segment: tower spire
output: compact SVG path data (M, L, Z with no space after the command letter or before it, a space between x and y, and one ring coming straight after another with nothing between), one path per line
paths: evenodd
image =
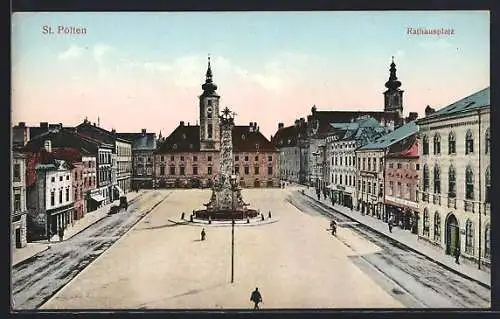
M210 95L214 93L217 89L217 84L216 86L213 82L213 75L212 71L211 66L210 54L208 54L208 65L206 73L206 80L204 84L202 86L203 91L204 91L203 95Z
M394 62L394 56L392 56L392 62L390 65L390 75L389 79L385 84L386 87L391 90L395 90L397 89L401 86L401 82L399 81L398 80L396 74L396 66Z

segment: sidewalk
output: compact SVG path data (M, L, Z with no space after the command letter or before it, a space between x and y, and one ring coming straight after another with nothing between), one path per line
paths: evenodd
M85 213L84 217L75 221L73 225L70 224L65 230L63 240L66 240L81 232L103 218L108 214L110 207L113 203L109 203L94 211ZM59 241L58 235L54 235L51 239L50 244L46 240L27 243L26 247L15 249L12 253L12 264L13 266L45 250L49 249L49 245L56 245ZM126 194L128 202L129 202L145 192L142 190L137 193L135 192L130 192ZM114 204L119 203L116 200Z
M433 247L419 240L416 234L412 234L410 231L401 229L397 227L392 228L392 234L388 229L387 223L371 216L363 215L359 212L340 205L333 206L329 198L325 199L321 196L320 202L344 215L349 217L358 222L386 236L391 238L412 249L424 255L442 266L472 279L490 287L491 287L491 276L489 272L477 269L477 265L463 263L459 265L455 263L454 257L447 255L441 250ZM314 188L303 188L305 195L317 201L316 193Z

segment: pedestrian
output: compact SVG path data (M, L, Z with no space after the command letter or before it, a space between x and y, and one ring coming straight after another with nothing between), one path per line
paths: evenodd
M59 236L60 241L63 241L64 233L64 229L61 227L60 226L58 234Z
M185 212L182 212L181 216L181 220L184 220L185 218Z
M388 222L389 232L392 233L392 222L390 219Z
M206 233L204 227L201 232L201 240L204 241L206 237Z
M51 241L51 238L53 235L52 229L49 229L48 234L48 243L52 242Z
M456 264L460 264L459 259L461 252L460 253L460 248L457 246L455 250L455 260Z
M254 309L259 309L259 303L262 302L262 297L257 287L256 288L251 294L250 301L254 302Z
M261 212L261 220L264 221L264 216Z
M272 217L271 212L272 211L269 211L268 216L269 219L271 219L271 215Z

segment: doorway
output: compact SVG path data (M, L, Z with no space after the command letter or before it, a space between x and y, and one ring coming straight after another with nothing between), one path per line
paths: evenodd
M447 219L446 224L446 254L450 255L454 254L457 247L460 247L459 236L459 227L458 222L454 214L450 214Z
M22 248L21 237L21 229L19 228L18 227L15 231L15 236L16 248Z

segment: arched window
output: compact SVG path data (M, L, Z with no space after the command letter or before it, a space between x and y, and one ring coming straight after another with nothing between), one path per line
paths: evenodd
M436 165L434 169L434 193L439 194L440 194L440 189L441 191L440 184L440 170L438 166Z
M424 135L423 138L423 155L425 155L429 154L429 141L427 135Z
M471 220L467 220L466 225L466 235L465 248L465 252L472 255L473 253L473 240L474 232L473 225Z
M456 196L456 177L455 168L451 164L449 168L448 179L448 184L449 182L448 189L448 196L451 198L455 198Z
M423 173L423 190L424 192L428 192L429 188L429 172L427 164L424 164Z
M490 168L489 166L486 170L485 179L485 202L488 203L490 202L490 195L491 181Z
M450 132L448 138L448 142L449 154L455 154L456 152L456 140L454 132Z
M441 144L440 146L440 141L441 139L439 134L437 132L434 137L434 155L440 154Z
M489 127L485 134L485 154L488 154L489 153L490 145L490 134Z
M485 229L485 236L484 241L485 245L484 249L485 249L484 253L484 257L489 258L490 258L490 225L487 225Z
M469 129L466 134L465 145L466 151L465 149L465 154L473 153L473 135L471 130Z
M466 193L466 199L471 200L475 199L474 198L473 183L473 172L471 167L469 164L466 169L466 179L465 183Z
M441 216L438 215L440 214L436 211L434 214L434 241L438 241L437 242L441 241Z
M426 208L424 209L423 224L423 235L427 237L429 237L429 216L428 209Z

